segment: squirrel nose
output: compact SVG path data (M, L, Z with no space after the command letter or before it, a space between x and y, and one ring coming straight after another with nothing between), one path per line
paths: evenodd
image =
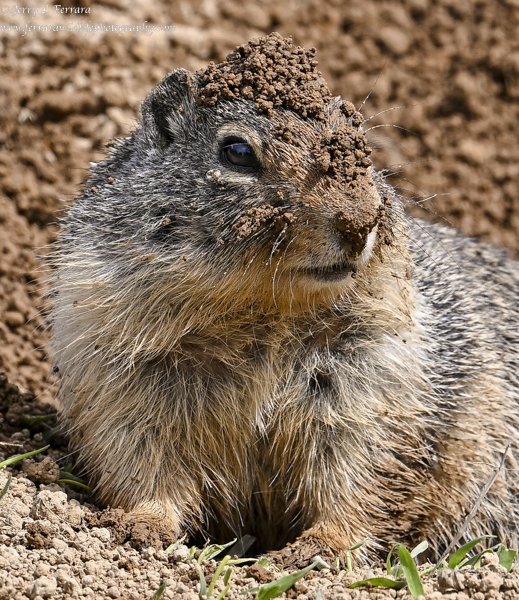
M335 216L334 225L339 235L341 249L347 254L350 259L355 260L359 258L366 245L369 234L376 225L377 219L363 219L360 215L341 211Z

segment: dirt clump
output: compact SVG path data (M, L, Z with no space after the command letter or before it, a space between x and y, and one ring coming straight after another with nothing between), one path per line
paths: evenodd
M255 101L257 109L267 115L271 115L273 108L283 108L297 112L303 119L312 118L324 121L326 117L325 106L332 96L320 72L316 70L315 47L308 50L293 44L291 38L284 38L278 33L273 33L263 38L255 39L237 48L227 56L225 61L217 65L211 62L205 70L198 72L203 84L198 96L200 103L211 106L215 105L219 99L233 100L239 98Z
M56 482L60 476L60 470L58 464L49 457L44 457L42 461L38 462L33 459L25 459L22 463L22 469L23 471L31 481L48 484Z
M133 516L128 515L121 509L113 509L109 507L107 509L94 513L87 517L87 522L90 527L98 527L107 528L111 533L111 538L114 544L126 545L140 550L149 546L160 547L174 543L176 540L168 529L163 525L157 524L156 526L148 521L141 521Z
M258 564L253 564L248 568L246 572L248 577L254 578L257 582L261 584L268 583L274 580L274 574L266 569L262 565Z
M261 227L269 223L281 227L296 221L297 217L292 212L284 212L278 207L274 207L270 205L265 205L258 208L252 208L246 211L246 215L242 217L232 226L232 230L237 233L236 238L239 241L256 232Z
M305 121L314 123L317 131L321 131L311 149L315 166L320 178L328 177L331 185L339 185L355 203L354 211L342 213L338 226L353 236L352 253L360 254L366 236L381 216L374 206L370 194L366 193L368 170L372 165L371 157L372 149L360 128L364 119L349 101L340 101L335 108L347 118L330 129L328 124L332 95L316 66L315 49L310 50L294 45L291 38L284 38L277 32L264 37L258 38L238 47L220 64L210 63L206 69L198 72L203 84L198 93L198 103L212 107L220 100L244 99L254 101L257 110L269 116L277 109L290 110ZM295 218L292 213L282 214L279 208L268 205L248 210L233 226L238 241L254 233L265 224L276 225L293 222ZM294 147L293 155L297 158L299 149L303 146L298 122L292 120L276 128L276 136Z

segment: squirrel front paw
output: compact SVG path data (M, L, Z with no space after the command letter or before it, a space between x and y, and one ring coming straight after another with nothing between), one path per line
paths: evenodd
M134 548L141 550L147 547L162 548L175 542L179 537L171 522L159 514L142 511L136 511L126 512L122 509L109 507L89 516L87 520L90 527L100 527L109 529L112 543L119 545L128 543Z
M293 542L288 544L281 550L267 553L265 557L274 565L279 568L303 568L308 566L317 555L331 566L337 565L344 568L347 564L347 554L350 553L349 561L356 562L356 553L350 549L355 545L355 541L350 540L348 536L338 536L335 532L329 533L324 528L312 528L304 533Z

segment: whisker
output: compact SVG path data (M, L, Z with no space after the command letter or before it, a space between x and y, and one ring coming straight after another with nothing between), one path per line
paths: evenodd
M377 151L381 151L388 147L388 144L384 143L380 144L376 146L373 142L373 140L388 140L392 145L396 145L402 150L407 153L410 153L404 143L392 137L386 135L374 134L368 134L367 137L369 144L373 146ZM437 160L435 157L431 159L425 159L414 161L409 161L408 165L409 164L417 164L421 162L427 162ZM378 171L380 173L389 167L387 167Z
M287 245L282 255L279 259L273 277L273 289L275 289L275 280L278 269L281 262L283 259L283 262L286 257L286 254L289 247L299 236L299 234L296 234L290 241ZM292 284L290 278L289 277L289 282L291 293L292 291ZM291 303L292 305L293 294L293 292L291 295Z
M402 201L407 202L414 204L418 206L425 211L433 215L445 223L449 226L455 228L455 225L451 222L450 222L448 218L429 207L423 205L419 202L415 201L412 197L407 197ZM431 197L423 199L423 203L435 197L447 196L451 194L446 193L444 194L436 194Z
M434 162L438 160L437 158L427 158L425 159L415 160L402 163L389 164L385 168L378 171L380 173L384 173L387 169L400 168L412 165L420 164L424 164ZM392 138L386 137L388 136L382 136L393 141L397 141ZM402 146L404 149L406 147Z
M422 251L437 267L445 273L448 274L449 272L442 263L438 262L425 246L411 236L407 229L400 228L395 223L391 226L398 232L402 234L412 243ZM410 220L433 241L436 245L440 247L446 255L452 258L456 262L454 257L451 252L428 231L426 227L422 226L419 221L418 221L411 216L407 215Z
M376 129L390 127L399 129L404 131L417 137L419 137L419 134L408 129L402 126L394 124L379 124L381 125L376 125L366 129L364 133L367 133Z
M269 264L272 264L272 259L275 252L283 240L284 235L288 227L286 224L285 226L276 239L273 245L271 253L269 259ZM279 257L274 273L272 277L272 289L274 305L275 305L277 309L277 302L275 296L275 283L276 275L278 271L281 260L281 257Z
M385 59L381 69L374 82L370 90L361 104L358 109L358 112L361 112L364 106L368 100L384 70L387 62L387 59Z
M416 105L402 105L383 110L367 118L362 122L362 126L367 122L381 115L394 110L412 107Z

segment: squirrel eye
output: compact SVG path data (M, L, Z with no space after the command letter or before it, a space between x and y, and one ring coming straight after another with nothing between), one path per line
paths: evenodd
M260 164L250 144L242 141L237 141L235 142L226 144L222 149L222 156L225 162L233 166L235 166L245 170L257 170L260 168Z

